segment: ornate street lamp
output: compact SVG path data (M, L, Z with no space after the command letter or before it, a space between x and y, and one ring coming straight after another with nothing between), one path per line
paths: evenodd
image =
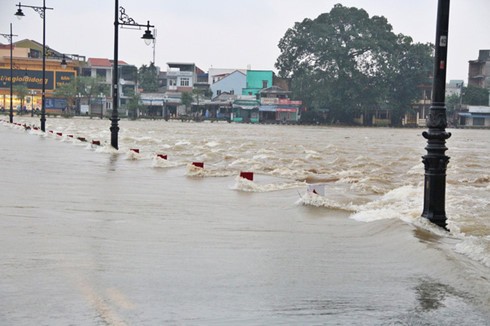
M446 169L449 161L449 157L445 155L446 147L445 142L452 134L445 131L447 123L445 100L446 71L447 65L448 26L449 24L449 8L450 0L438 0L438 6L435 51L435 57L433 87L432 91L433 97L427 124L428 128L428 132L423 132L423 136L427 139L427 155L423 156L423 161L425 168L424 197L424 207L422 215L436 225L446 228L445 196L446 184Z
M17 13L16 11L15 15L19 19L25 16L22 10L22 7L26 7L31 8L39 14L43 21L43 50L42 73L42 93L41 116L40 120L41 124L41 129L44 133L45 129L45 123L46 119L45 110L45 94L46 70L45 66L46 56L45 33L46 29L46 10L53 10L53 8L49 8L45 6L45 0L43 0L43 5L42 7L26 5L22 5L19 1Z
M113 97L113 105L111 119L111 125L110 129L111 133L111 146L118 150L118 134L119 130L118 123L119 119L118 114L118 102L119 92L118 85L119 81L118 72L118 34L119 26L126 26L145 27L147 28L142 38L148 46L154 38L150 30L150 27L155 27L148 22L144 25L137 24L134 20L127 15L123 6L119 7L118 0L115 0L114 36L114 50L113 73L113 83L112 87Z
M9 121L11 123L13 123L13 47L12 40L13 36L18 36L12 34L12 23L10 23L10 33L8 34L0 34L0 35L4 37L9 41L10 45L10 102Z

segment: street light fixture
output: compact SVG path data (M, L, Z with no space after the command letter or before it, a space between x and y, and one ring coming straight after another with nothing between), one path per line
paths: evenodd
M118 123L119 119L118 114L118 103L119 91L118 86L119 82L118 71L118 36L119 26L126 26L145 27L147 28L142 38L148 46L154 38L150 30L150 27L155 27L148 22L144 25L137 24L134 20L127 15L124 8L119 6L119 1L115 0L114 34L114 50L113 73L113 82L112 86L113 98L113 105L111 119L111 125L110 129L111 133L111 146L118 150L118 134L119 130Z
M41 7L37 6L23 5L19 2L17 11L15 14L19 20L20 19L25 16L22 10L22 6L23 7L31 8L39 14L43 21L43 49L42 72L42 95L41 116L41 120L40 118L41 126L41 130L45 133L45 123L46 119L45 108L45 97L46 69L45 64L46 66L46 47L45 42L46 20L46 10L53 10L53 8L45 7L45 0L43 0L43 6Z
M440 227L447 228L445 206L446 176L446 169L450 158L444 154L447 149L445 145L446 140L452 135L444 130L447 126L447 121L445 101L445 94L447 59L448 30L449 20L449 8L450 0L438 0L437 21L435 51L434 75L432 92L433 96L429 116L427 123L428 128L428 132L423 132L423 137L427 139L427 155L423 156L423 161L425 168L424 193L424 206L422 216Z
M13 47L12 40L13 36L18 36L12 34L12 23L10 23L10 33L8 34L0 34L1 35L5 37L9 41L10 45L10 102L9 121L11 123L13 123Z
M63 69L66 69L67 68L67 64L65 55L64 53L61 61L61 64L60 64Z

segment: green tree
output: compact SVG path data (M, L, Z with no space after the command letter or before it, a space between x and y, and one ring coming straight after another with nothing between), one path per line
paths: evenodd
M55 96L66 99L70 106L74 106L76 99L77 95L80 94L80 96L87 98L90 106L92 99L102 94L106 97L110 96L110 88L108 84L104 83L102 79L95 78L83 76L78 76L71 79L69 83L58 86L54 92Z
M91 107L93 100L102 94L106 97L110 96L110 85L105 83L103 79L96 78L83 76L79 76L74 80L76 92L76 94L80 94L83 97L87 98L89 106Z
M453 94L449 96L446 96L445 101L447 111L448 115L450 115L457 111L459 108L460 110L460 101L461 99L459 95L457 94Z
M392 27L384 17L376 16L370 17L364 9L350 8L338 4L328 13L322 14L313 20L306 19L289 29L279 43L280 54L275 65L281 77L292 78L292 94L303 101L308 108L327 109L332 120L350 124L356 114L369 110L391 106L399 108L398 116L408 109L420 80L420 67L425 65L430 57L430 45L412 45L412 40L402 35L395 35L392 31ZM424 70L425 78L428 72Z
M144 92L158 92L158 70L152 61L149 66L143 65L139 68L138 75L138 80L140 88L142 88Z
M181 101L182 105L184 105L186 109L186 113L188 113L188 110L191 105L193 101L193 96L191 92L182 92L181 97Z
M29 90L27 86L23 84L13 85L13 92L21 101L20 113L22 114L23 113L24 103L25 97L29 94Z
M385 85L387 91L386 98L386 102L391 110L391 117L392 125L401 127L402 119L407 112L411 110L411 105L420 95L420 91L417 86L425 82L430 82L430 77L433 66L433 46L430 44L413 43L412 38L399 34L397 37L397 43L392 54L390 56L390 64Z
M54 94L57 98L58 97L66 99L67 103L70 108L74 106L75 104L77 92L77 88L76 79L72 78L69 83L65 83L60 85L56 87Z
M485 88L476 87L471 85L463 88L463 92L462 99L463 104L472 105L489 105L489 90Z
M138 113L143 109L146 107L141 103L141 98L139 94L136 94L129 98L129 100L126 105L128 111L128 115L130 119L134 120L138 117Z

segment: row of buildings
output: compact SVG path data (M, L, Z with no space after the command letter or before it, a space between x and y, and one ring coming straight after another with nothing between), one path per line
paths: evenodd
M140 98L140 105L136 113L139 117L166 118L225 119L230 121L241 122L297 123L304 108L301 101L291 99L289 88L289 81L278 77L270 70L234 69L211 68L206 72L192 63L169 62L166 69L158 72L158 92L146 93L139 87L137 77L137 67L119 60L119 115L124 116L130 112L129 101L138 93ZM96 78L97 82L106 85L107 92L98 94L88 91L77 94L77 101L73 112L80 114L107 116L112 109L112 60L105 58L88 58L79 55L65 54L48 48L46 52L46 113L58 114L71 106L65 99L56 96L56 89L67 83L75 76L82 76ZM23 40L14 43L12 61L13 85L25 85L29 91L25 99L15 95L10 99L10 44L0 44L0 109L9 108L12 99L15 109L34 111L41 107L42 70L42 45L33 40ZM413 110L404 117L403 124L411 126L425 126L431 103L432 84L429 79L426 84L420 85L420 98L413 105ZM469 62L468 85L490 89L490 50L481 50L478 59ZM460 106L456 116L449 118L456 124L471 126L490 126L490 109L486 107L468 107ZM355 120L360 125L389 125L391 121L390 110L386 108L360 113ZM446 90L448 95L455 94L461 97L463 81L450 81ZM192 92L195 98L190 106L183 105L182 96L183 92ZM66 58L66 67L60 64Z
M142 117L163 118L176 118L193 116L200 119L225 119L237 122L257 122L261 121L274 122L282 121L297 122L300 116L301 102L291 100L287 82L279 78L271 71L244 69L220 69L212 68L205 72L192 63L167 63L167 69L158 73L159 91L154 93L145 93L138 86L137 67L119 60L119 115L126 116L131 109L128 102L138 93L142 103L136 114ZM61 114L66 110L84 115L107 116L112 109L112 97L113 61L106 58L88 58L79 55L65 54L48 48L46 55L45 83L46 97L45 107L48 114ZM41 109L42 93L42 45L33 40L22 40L13 44L13 86L24 85L29 90L24 99L15 93L11 100L10 96L10 45L0 44L0 109L4 110L10 107L10 100L17 111L35 111ZM106 93L94 94L87 90L76 95L77 101L74 109L67 100L58 96L56 91L63 85L69 83L74 76L92 77L100 84L105 84ZM184 92L194 93L194 100L190 107L183 105L181 98Z

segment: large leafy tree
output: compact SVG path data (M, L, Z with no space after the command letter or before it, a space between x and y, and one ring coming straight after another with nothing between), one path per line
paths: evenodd
M397 37L397 42L390 56L390 64L387 73L387 79L383 82L387 92L385 99L386 104L391 110L392 125L399 126L405 113L410 110L413 102L420 97L420 91L417 86L421 84L431 83L430 74L433 68L433 46L430 44L413 43L412 38L399 34Z
M408 109L409 98L413 98L416 86L420 82L418 74L405 80L401 75L413 72L420 68L420 62L425 62L426 54L430 60L430 52L425 52L430 46L420 46L419 53L414 57L406 56L412 52L412 39L392 33L392 27L384 17L376 16L370 17L364 9L350 8L338 4L328 13L322 14L313 20L306 19L289 29L279 43L281 54L277 59L276 66L281 77L292 78L293 95L301 99L308 107L329 109L332 120L347 123L353 122L354 114L395 104L402 111ZM401 94L408 85L411 90L408 94ZM400 100L402 95L405 100L401 103L395 103L395 99ZM428 72L424 71L426 77Z
M143 89L144 92L154 92L158 91L158 70L152 61L149 66L143 65L139 68L138 75L139 86Z

